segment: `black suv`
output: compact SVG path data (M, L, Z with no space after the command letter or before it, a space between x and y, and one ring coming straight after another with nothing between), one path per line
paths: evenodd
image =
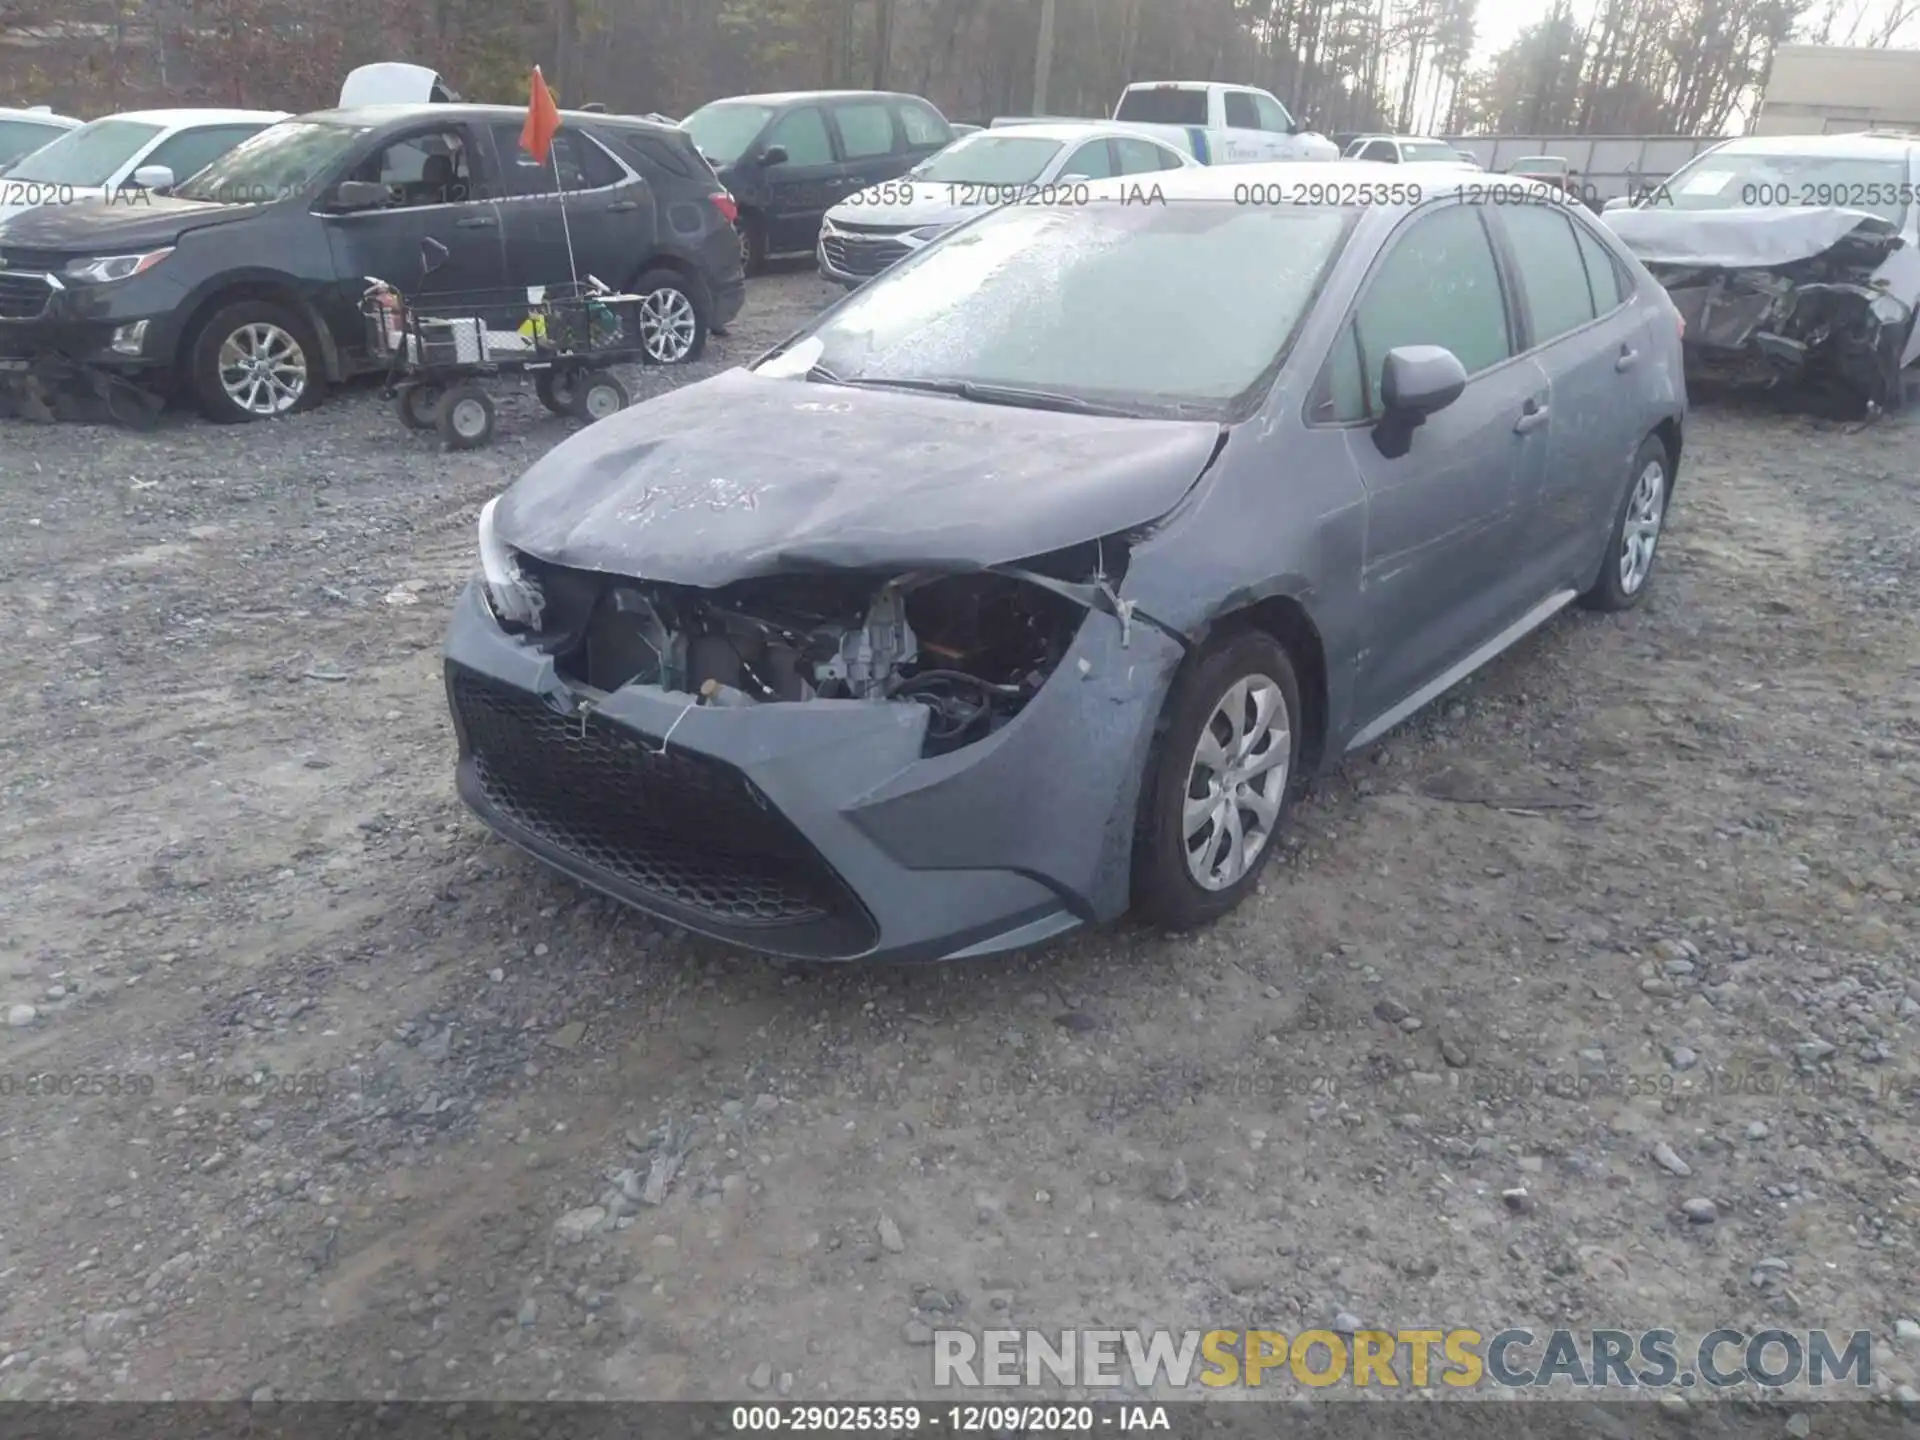
M855 192L900 176L956 139L953 127L929 101L911 95L870 91L825 91L743 96L709 103L680 122L739 204L739 236L746 273L758 274L769 257L814 253L823 213Z
M0 229L0 358L17 371L47 352L136 379L179 381L212 420L245 421L285 414L315 402L327 383L385 365L370 352L361 302L372 276L419 297L566 282L576 272L646 297L642 341L652 362L689 362L741 310L745 292L731 198L679 128L630 117L567 112L544 166L518 148L525 112L519 108L439 103L317 112L274 124L162 196L142 191L20 214Z

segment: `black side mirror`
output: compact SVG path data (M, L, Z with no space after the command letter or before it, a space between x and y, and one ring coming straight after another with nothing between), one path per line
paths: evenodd
M773 166L785 164L790 159L787 151L784 146L775 145L767 147L759 153L759 163L764 166Z
M450 253L447 245L432 237L427 237L421 244L421 262L423 275L430 275L444 264Z
M382 207L388 203L390 196L386 186L375 182L349 180L340 182L335 188L329 209L342 212L358 212Z
M1384 412L1374 431L1375 442L1383 455L1393 459L1407 452L1413 432L1431 415L1451 406L1463 392L1469 379L1459 358L1442 346L1415 345L1395 348L1387 353L1383 365L1380 394Z

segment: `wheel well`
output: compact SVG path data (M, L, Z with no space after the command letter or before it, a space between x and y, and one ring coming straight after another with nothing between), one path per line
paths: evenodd
M694 292L695 299L704 306L708 305L711 298L705 281L698 268L680 257L669 253L663 253L652 256L637 267L629 283L629 288L636 286L640 278L652 270L669 270L687 281Z
M312 328L322 352L322 361L330 382L342 379L341 363L336 341L322 315L311 305L295 294L271 282L241 282L215 292L196 307L180 330L175 355L176 368L183 371L190 365L191 351L207 321L219 310L240 300L253 299L268 301L295 310Z
M1656 425L1651 433L1660 440L1667 453L1668 461L1668 488L1670 493L1677 480L1682 448L1681 424L1670 416Z
M1328 688L1324 642L1309 615L1298 601L1288 596L1273 596L1214 620L1210 627L1209 644L1248 630L1263 632L1279 643L1286 651L1294 667L1304 713L1301 758L1302 773L1315 774L1324 762L1328 727Z

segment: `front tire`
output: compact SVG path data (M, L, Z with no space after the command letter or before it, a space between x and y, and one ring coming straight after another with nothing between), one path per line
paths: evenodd
M212 422L228 424L279 418L311 407L319 399L325 384L319 345L307 320L287 306L269 300L247 299L222 307L201 326L188 351L188 377L198 408Z
M1602 612L1622 612L1639 604L1651 579L1672 486L1672 466L1667 450L1658 435L1645 438L1635 455L1626 492L1616 516L1597 581L1577 601L1585 609Z
M1149 923L1174 931L1191 930L1220 918L1245 900L1270 862L1289 813L1302 742L1300 693L1295 670L1285 650L1267 634L1245 631L1194 662L1175 685L1142 789L1133 863L1133 902L1136 913Z

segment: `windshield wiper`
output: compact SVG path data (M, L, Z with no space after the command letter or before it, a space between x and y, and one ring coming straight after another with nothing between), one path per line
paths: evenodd
M890 378L867 378L841 379L834 377L833 382L859 387L903 390L950 395L980 403L1114 417L1131 417L1136 412L1120 407L1102 404L1065 393L956 379Z

